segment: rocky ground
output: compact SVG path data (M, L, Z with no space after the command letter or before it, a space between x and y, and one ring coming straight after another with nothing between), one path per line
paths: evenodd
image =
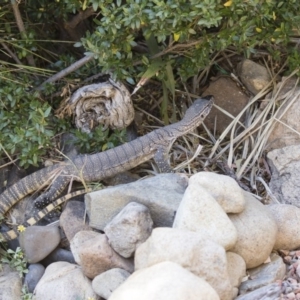
M211 169L193 174L163 174L86 194L84 203L81 199L68 201L58 221L50 226L31 226L21 233L18 241L9 242L9 246L15 249L19 242L29 263L29 270L24 279L29 291L34 293L36 299L127 299L192 299L250 300L257 299L300 299L300 269L298 261L300 242L300 204L298 186L300 163L299 120L300 92L295 78L282 78L274 90L266 91L271 78L265 68L246 59L239 67L239 78L219 77L212 80L204 95L213 94L216 100L216 107L205 122L207 127L223 134L212 146L211 153L217 148L237 145L246 136L250 137L252 159L245 164L250 169L241 176L219 175ZM21 299L22 280L16 272L4 263L0 279L0 299ZM234 125L230 116L221 113L217 108L225 109L230 115L237 116L246 126L239 128L235 137L228 140L230 132L227 128ZM20 224L30 199L25 199L22 205L11 214L12 223ZM245 108L256 99L261 99L250 122ZM237 158L233 164L238 174L244 165ZM254 173L249 166L262 166L260 172ZM275 112L271 116L272 106Z

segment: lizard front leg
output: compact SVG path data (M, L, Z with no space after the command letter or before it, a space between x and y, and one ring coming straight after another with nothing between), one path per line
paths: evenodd
M167 159L168 153L168 148L162 146L158 148L154 156L154 160L158 167L161 173L169 173L173 172L173 171L169 164Z
M36 208L40 209L46 206L55 200L62 192L70 181L71 180L70 176L59 175L54 181L51 185L49 189L38 197L35 201L35 204Z

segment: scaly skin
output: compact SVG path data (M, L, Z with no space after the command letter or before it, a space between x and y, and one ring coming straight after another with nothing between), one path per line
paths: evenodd
M40 170L22 179L6 190L0 196L0 216L8 212L10 208L27 195L40 190L50 184L50 188L36 199L36 206L39 208L43 207L55 200L71 180L84 182L99 181L105 178L111 177L117 174L133 168L153 157L161 172L170 172L171 169L166 160L168 146L174 142L179 137L192 131L201 124L212 108L214 98L210 97L209 99L197 99L188 109L182 120L176 123L160 128L149 133L130 142L109 150L91 155L79 155L72 160L54 165Z
M56 208L58 206L70 199L77 196L84 194L91 191L92 190L80 190L68 194L56 200L50 204L42 210L37 213L32 217L25 222L23 223L24 229L22 230L26 230L26 227L31 226L35 224ZM18 237L18 229L14 229L7 232L0 233L0 242L12 240Z

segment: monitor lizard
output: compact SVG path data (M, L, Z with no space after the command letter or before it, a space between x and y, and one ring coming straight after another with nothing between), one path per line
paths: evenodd
M42 169L25 177L5 190L0 196L0 217L9 211L9 209L24 197L29 194L50 185L50 188L35 200L35 204L38 209L46 206L57 198L68 184L73 180L85 183L104 179L133 168L153 158L161 172L172 172L167 160L168 148L177 138L192 131L201 124L210 111L213 105L213 96L208 96L196 99L187 110L183 118L178 122L155 130L147 134L132 141L111 149L101 152L89 155L79 155L72 159Z

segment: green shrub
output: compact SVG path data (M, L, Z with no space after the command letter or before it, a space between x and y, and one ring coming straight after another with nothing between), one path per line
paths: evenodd
M4 80L0 78L0 97L1 101L0 120L0 151L12 155L19 152L18 157L19 157L21 166L36 165L39 160L39 157L45 154L50 144L50 139L54 134L54 130L49 128L49 118L51 111L51 106L47 103L40 100L37 93L30 93L22 86L12 81Z
M300 2L296 0L279 2L275 0L262 1L258 0L245 1L241 0L229 1L210 0L202 1L195 0L187 1L169 0L165 1L159 0L150 1L146 0L116 1L105 1L89 0L95 9L100 9L102 16L94 20L97 26L92 34L88 34L82 41L83 46L97 57L99 64L106 70L114 70L120 78L139 77L156 58L152 57L161 56L165 62L170 61L174 73L181 74L185 79L195 75L201 69L205 68L210 62L212 54L232 46L237 50L244 53L248 57L259 47L263 47L272 53L277 52L294 54L293 47L286 48L293 30L300 32L300 16L298 12L300 8ZM153 44L148 46L150 50L147 54L139 54L133 51L134 47L138 41L148 41L152 35L157 46ZM133 66L143 61L144 66L139 69ZM156 52L151 51L151 46L156 47ZM162 73L167 63L161 65Z

